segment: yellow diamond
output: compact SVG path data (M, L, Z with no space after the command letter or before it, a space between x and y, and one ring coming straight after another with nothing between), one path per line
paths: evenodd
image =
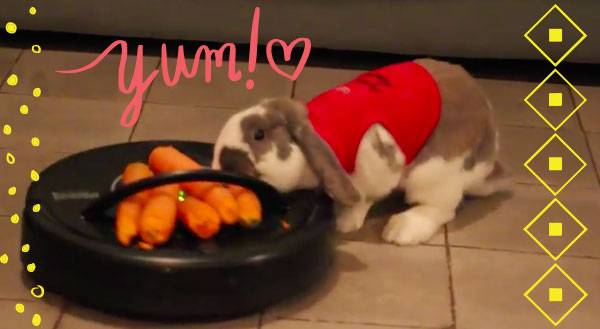
M556 66L566 58L588 35L555 3L524 35L524 37L548 60L555 66ZM547 39L541 40L537 42L532 38L532 32L546 20L551 20L555 15L559 15L565 20L563 28L557 28L555 27L548 29ZM547 43L556 44L562 44L564 40L563 41L564 28L568 28L574 28L579 35L579 38L567 49L558 54L551 56L550 53L552 49L548 47Z
M523 294L526 299L548 320L555 326L558 326L589 294L579 286L574 279L569 276L558 264L554 264ZM561 279L565 281L565 285L570 285L576 289L581 296L571 304L567 304L563 294L564 289L567 286L559 287L552 287L547 290L547 294L543 294L545 300L535 300L536 290L537 287L544 284L544 280L548 278L549 275L556 275L554 274L561 276ZM560 315L551 315L549 311L543 309L543 308L540 304L544 305L546 301L553 303L564 303L564 311L560 310Z
M588 165L558 134L554 134L523 164L531 174L540 182L554 195L558 194ZM542 177L542 174L548 178L548 172L553 172L557 171L564 176L568 175L568 172L564 170L563 165L565 161L565 156L559 157L548 157L548 163L547 172L542 171L538 167L538 171L534 170L531 165L539 154L544 151L546 147L554 147L554 146L562 148L561 152L568 151L573 156L573 160L581 165L571 176L564 178L566 179L562 185L555 189L548 184Z
M543 249L553 260L557 260L588 231L587 227L569 210L557 199L553 199L541 212L526 225L523 229L539 247ZM565 246L559 251L553 252L542 243L532 232L533 226L550 210L554 207L560 207L556 210L560 210L563 218L569 218L579 226L582 230L569 242L565 241ZM549 223L549 236L562 236L563 232L562 233L563 223Z
M553 129L556 131L572 116L576 113L587 100L558 70L554 69L549 75L528 94L524 100L527 105L545 122ZM557 77L567 84L569 88L573 91L573 95L576 100L576 104L574 108L566 113L565 117L561 119L563 121L555 123L551 122L542 114L541 109L536 108L531 101L532 98L548 80ZM562 93L548 93L548 106L552 107L563 106L563 100Z

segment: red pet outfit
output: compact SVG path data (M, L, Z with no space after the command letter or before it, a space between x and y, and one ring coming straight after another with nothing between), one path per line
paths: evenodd
M373 124L380 124L388 130L406 157L406 164L410 163L423 146L437 125L440 116L441 102L438 86L428 71L414 61L395 64L362 74L353 80L325 92L319 95L307 103L308 117L316 131L331 148L346 171L350 173L354 171L356 155L362 137Z

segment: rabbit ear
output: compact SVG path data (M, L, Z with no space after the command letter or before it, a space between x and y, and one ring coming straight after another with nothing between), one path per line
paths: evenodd
M282 98L268 101L264 106L283 115L285 119L287 129L294 142L299 146L306 158L308 163L318 177L327 193L335 200L347 206L352 205L360 201L360 195L352 183L349 177L330 148L314 130L307 117L307 110L303 103L290 99Z

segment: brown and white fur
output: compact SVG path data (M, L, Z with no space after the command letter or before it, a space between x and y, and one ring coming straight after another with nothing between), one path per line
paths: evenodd
M408 210L392 215L382 234L384 241L401 245L417 244L427 241L440 227L454 218L456 210L464 195L486 196L507 187L504 175L496 160L499 144L490 104L478 84L462 67L430 59L421 59L416 61L427 69L437 82L441 94L442 108L440 122L422 149L410 165L405 165L405 156L392 137L381 125L373 125L361 140L356 158L355 172L348 174L344 171L331 150L315 132L307 118L307 110L302 103L287 98L267 100L233 115L224 126L215 144L213 168L235 171L254 176L264 180L283 192L297 189L322 187L336 202L336 218L338 231L347 232L361 229L370 206L396 189L404 189L407 202L413 206Z

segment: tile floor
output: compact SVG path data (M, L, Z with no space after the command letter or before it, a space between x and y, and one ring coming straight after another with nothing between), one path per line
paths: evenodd
M223 73L215 72L210 85L198 78L169 89L160 81L153 84L146 96L139 123L132 129L119 127L119 117L131 95L122 95L117 88L117 55L112 55L94 70L75 76L58 75L53 70L76 67L90 61L94 54L74 52L48 51L36 56L25 50L0 48L0 122L12 124L12 134L2 136L0 151L3 160L0 184L2 191L10 185L18 188L15 197L4 192L0 204L0 252L9 254L9 264L0 265L0 317L3 327L27 328L35 311L43 315L42 328L65 329L154 328L246 328L286 329L307 328L326 329L399 328L423 329L444 328L468 329L548 328L552 326L522 296L523 292L554 263L521 229L554 197L521 165L553 132L521 101L536 84L515 81L479 80L492 100L501 129L502 160L514 175L516 183L513 193L465 201L456 218L426 245L400 248L382 243L379 237L386 212L374 210L362 231L341 237L337 257L331 277L307 296L286 302L249 317L220 324L184 324L172 325L139 322L118 318L80 307L51 294L41 301L32 299L28 291L32 283L22 279L18 262L19 225L11 222L12 214L20 212L29 174L24 168L42 169L53 161L70 153L104 144L151 139L186 139L211 142L215 139L221 125L238 108L266 96L289 95L305 101L321 90L350 78L360 71L307 67L297 82L292 83L274 74L265 65L259 65L253 76L257 87L249 93L242 85L227 82ZM597 328L600 299L600 224L596 219L600 199L600 138L600 87L583 87L579 90L589 99L588 103L559 130L560 136L579 153L588 166L559 195L560 200L590 229L558 262L590 295L562 324L562 328ZM553 316L560 314L566 303L576 299L578 292L564 284L560 276L551 275L541 288L532 292ZM564 303L549 303L543 289L563 284ZM563 107L572 106L573 99L565 85L548 85L548 91L564 93ZM564 237L576 236L578 225L567 221L563 227ZM542 238L551 251L560 251L560 238ZM20 83L13 88L4 82L11 72L19 74ZM532 230L543 235L548 219L543 216ZM149 57L143 62L147 71L159 65L158 58ZM560 119L560 109L545 109L552 121ZM26 314L17 314L13 306L19 302L26 304ZM560 175L550 176L550 188L561 185ZM16 165L9 165L4 161L7 151L16 157ZM33 87L42 87L43 95L37 98L30 96ZM551 208L550 216L566 218L559 208ZM39 147L31 147L30 140L34 135L42 141ZM26 116L18 111L24 103L30 107ZM400 203L392 198L391 205Z

